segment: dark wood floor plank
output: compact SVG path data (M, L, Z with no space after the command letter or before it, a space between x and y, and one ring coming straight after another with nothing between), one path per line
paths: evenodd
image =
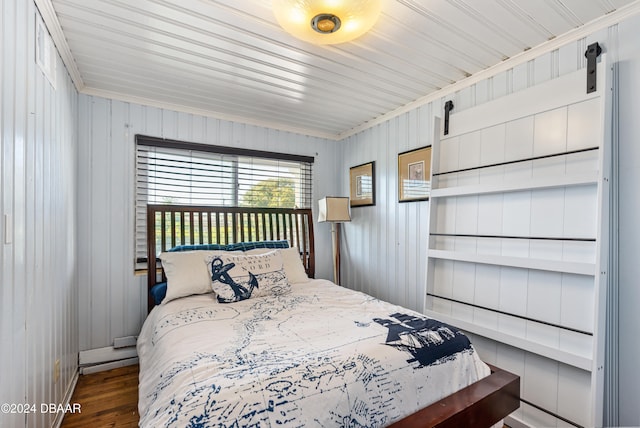
M137 427L139 419L137 404L138 400L138 366L134 365L92 374L80 376L70 404L78 403L81 407L81 413L66 413L61 428L108 427L117 427L122 428Z

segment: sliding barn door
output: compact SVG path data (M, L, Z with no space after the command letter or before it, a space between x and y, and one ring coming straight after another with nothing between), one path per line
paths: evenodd
M458 327L470 333L483 358L522 377L522 406L510 419L512 427L522 423L532 426L602 426L605 318L608 250L608 223L610 156L610 72L601 56L597 68L597 90L587 94L587 73L584 69L470 109L450 114L449 133L444 136L442 124L438 124L433 146L432 183L427 278L426 313Z

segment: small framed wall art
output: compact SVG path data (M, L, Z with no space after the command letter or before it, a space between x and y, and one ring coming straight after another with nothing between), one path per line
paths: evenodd
M431 172L431 146L416 149L398 154L398 192L399 202L405 202L425 200L429 199L431 184L430 180Z
M350 168L350 206L353 207L370 206L375 205L375 160L361 165L355 166Z

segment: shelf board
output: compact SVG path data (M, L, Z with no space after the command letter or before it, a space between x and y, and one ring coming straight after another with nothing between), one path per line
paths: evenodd
M534 178L522 181L509 181L497 183L431 189L430 198L436 198L458 196L513 192L542 189L546 189L571 186L590 185L598 183L598 175L596 171L592 173L569 175L560 178L556 177L546 177Z
M544 345L519 337L508 334L486 327L475 324L471 322L459 319L443 313L430 310L426 310L425 314L467 332L487 338L560 362L586 371L591 372L593 367L593 361L591 358L582 356L552 347Z
M519 257L492 255L485 255L442 250L428 249L428 257L432 258L459 261L474 263L503 266L566 273L594 276L596 274L595 263L590 263L572 262L553 260L536 259Z

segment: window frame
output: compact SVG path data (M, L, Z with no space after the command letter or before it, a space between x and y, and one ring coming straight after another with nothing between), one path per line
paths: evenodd
M143 258L139 247L141 240L146 242L146 216L139 212L140 205L139 186L139 146L154 147L189 152L193 151L221 155L256 158L266 160L297 162L304 163L309 169L307 191L303 192L303 206L299 208L312 208L312 189L313 185L312 172L312 166L314 162L314 157L287 153L266 151L227 146L214 145L202 143L196 143L137 134L135 134L135 169L134 212L134 263L136 271L146 271L147 264L146 249ZM230 207L240 207L238 187L236 185L232 205L224 205ZM237 180L239 173L235 170L235 179ZM145 223L141 225L140 221Z

